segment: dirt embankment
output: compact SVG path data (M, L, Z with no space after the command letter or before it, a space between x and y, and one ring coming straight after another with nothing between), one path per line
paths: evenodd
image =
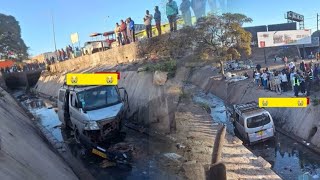
M242 81L228 83L224 81L219 79L219 76L215 77L217 74L208 67L203 67L195 70L191 78L191 82L197 85L206 91L214 94L221 98L229 104L249 102L250 101L258 101L258 97L293 97L293 92L289 92L279 95L274 92L266 91L262 89L258 89L254 84L252 78ZM320 131L318 131L319 126L320 126L319 122L320 106L309 105L307 108L268 108L274 118L277 125L288 132L297 136L305 140L310 142L314 145L320 148Z
M9 94L1 89L0 108L1 123L0 130L0 159L1 157L0 166L0 179L53 179L51 180L60 179L78 179L74 173L58 155L54 153L38 132L39 132L31 121L21 108L16 103Z

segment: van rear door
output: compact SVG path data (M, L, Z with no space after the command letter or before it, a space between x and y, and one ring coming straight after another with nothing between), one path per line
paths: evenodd
M58 115L59 119L63 124L64 122L64 109L65 95L65 91L66 93L65 89L60 89L58 95L57 105L58 107Z
M254 142L264 140L270 138L274 136L274 126L272 118L269 113L264 113L262 114L257 115L247 118L246 118L245 122L246 130L247 134L248 132L249 140L250 142Z

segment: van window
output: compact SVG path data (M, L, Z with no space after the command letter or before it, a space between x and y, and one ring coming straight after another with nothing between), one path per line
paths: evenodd
M244 121L243 117L240 117L239 119L239 123L242 124L240 125L244 127Z
M250 128L254 128L263 126L271 122L271 120L268 114L260 114L262 115L255 116L247 119L247 127Z
M60 90L59 93L59 97L58 98L60 102L64 102L65 91L64 90Z
M95 88L84 91L77 93L78 98L80 103L81 103L84 110L88 111L102 108L110 106L117 104L121 102L121 99L115 86L101 86L96 88Z
M76 107L77 107L77 103L76 96L77 95L73 94L71 96L71 106Z

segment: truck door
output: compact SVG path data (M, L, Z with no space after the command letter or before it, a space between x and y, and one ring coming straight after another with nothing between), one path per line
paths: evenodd
M76 93L72 92L70 92L69 101L70 103L69 108L70 118L73 125L77 126L78 130L84 129L83 128L84 124L84 118L83 118L78 105L78 101L76 95Z
M66 125L64 121L64 108L65 92L67 92L63 89L59 90L58 96L58 100L57 104L58 108L58 116L60 121Z

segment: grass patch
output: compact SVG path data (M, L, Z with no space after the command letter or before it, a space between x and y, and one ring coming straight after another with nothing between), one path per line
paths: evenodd
M211 113L211 110L210 105L209 105L206 103L202 102L198 102L199 105L205 110L209 113Z
M146 72L147 71L153 72L157 71L168 72L168 78L172 78L176 75L175 74L177 68L177 64L176 60L172 60L172 59L167 61L161 62L159 62L155 64L149 64L144 68Z
M191 95L190 94L183 91L182 92L179 97L181 99L187 99L191 97Z

